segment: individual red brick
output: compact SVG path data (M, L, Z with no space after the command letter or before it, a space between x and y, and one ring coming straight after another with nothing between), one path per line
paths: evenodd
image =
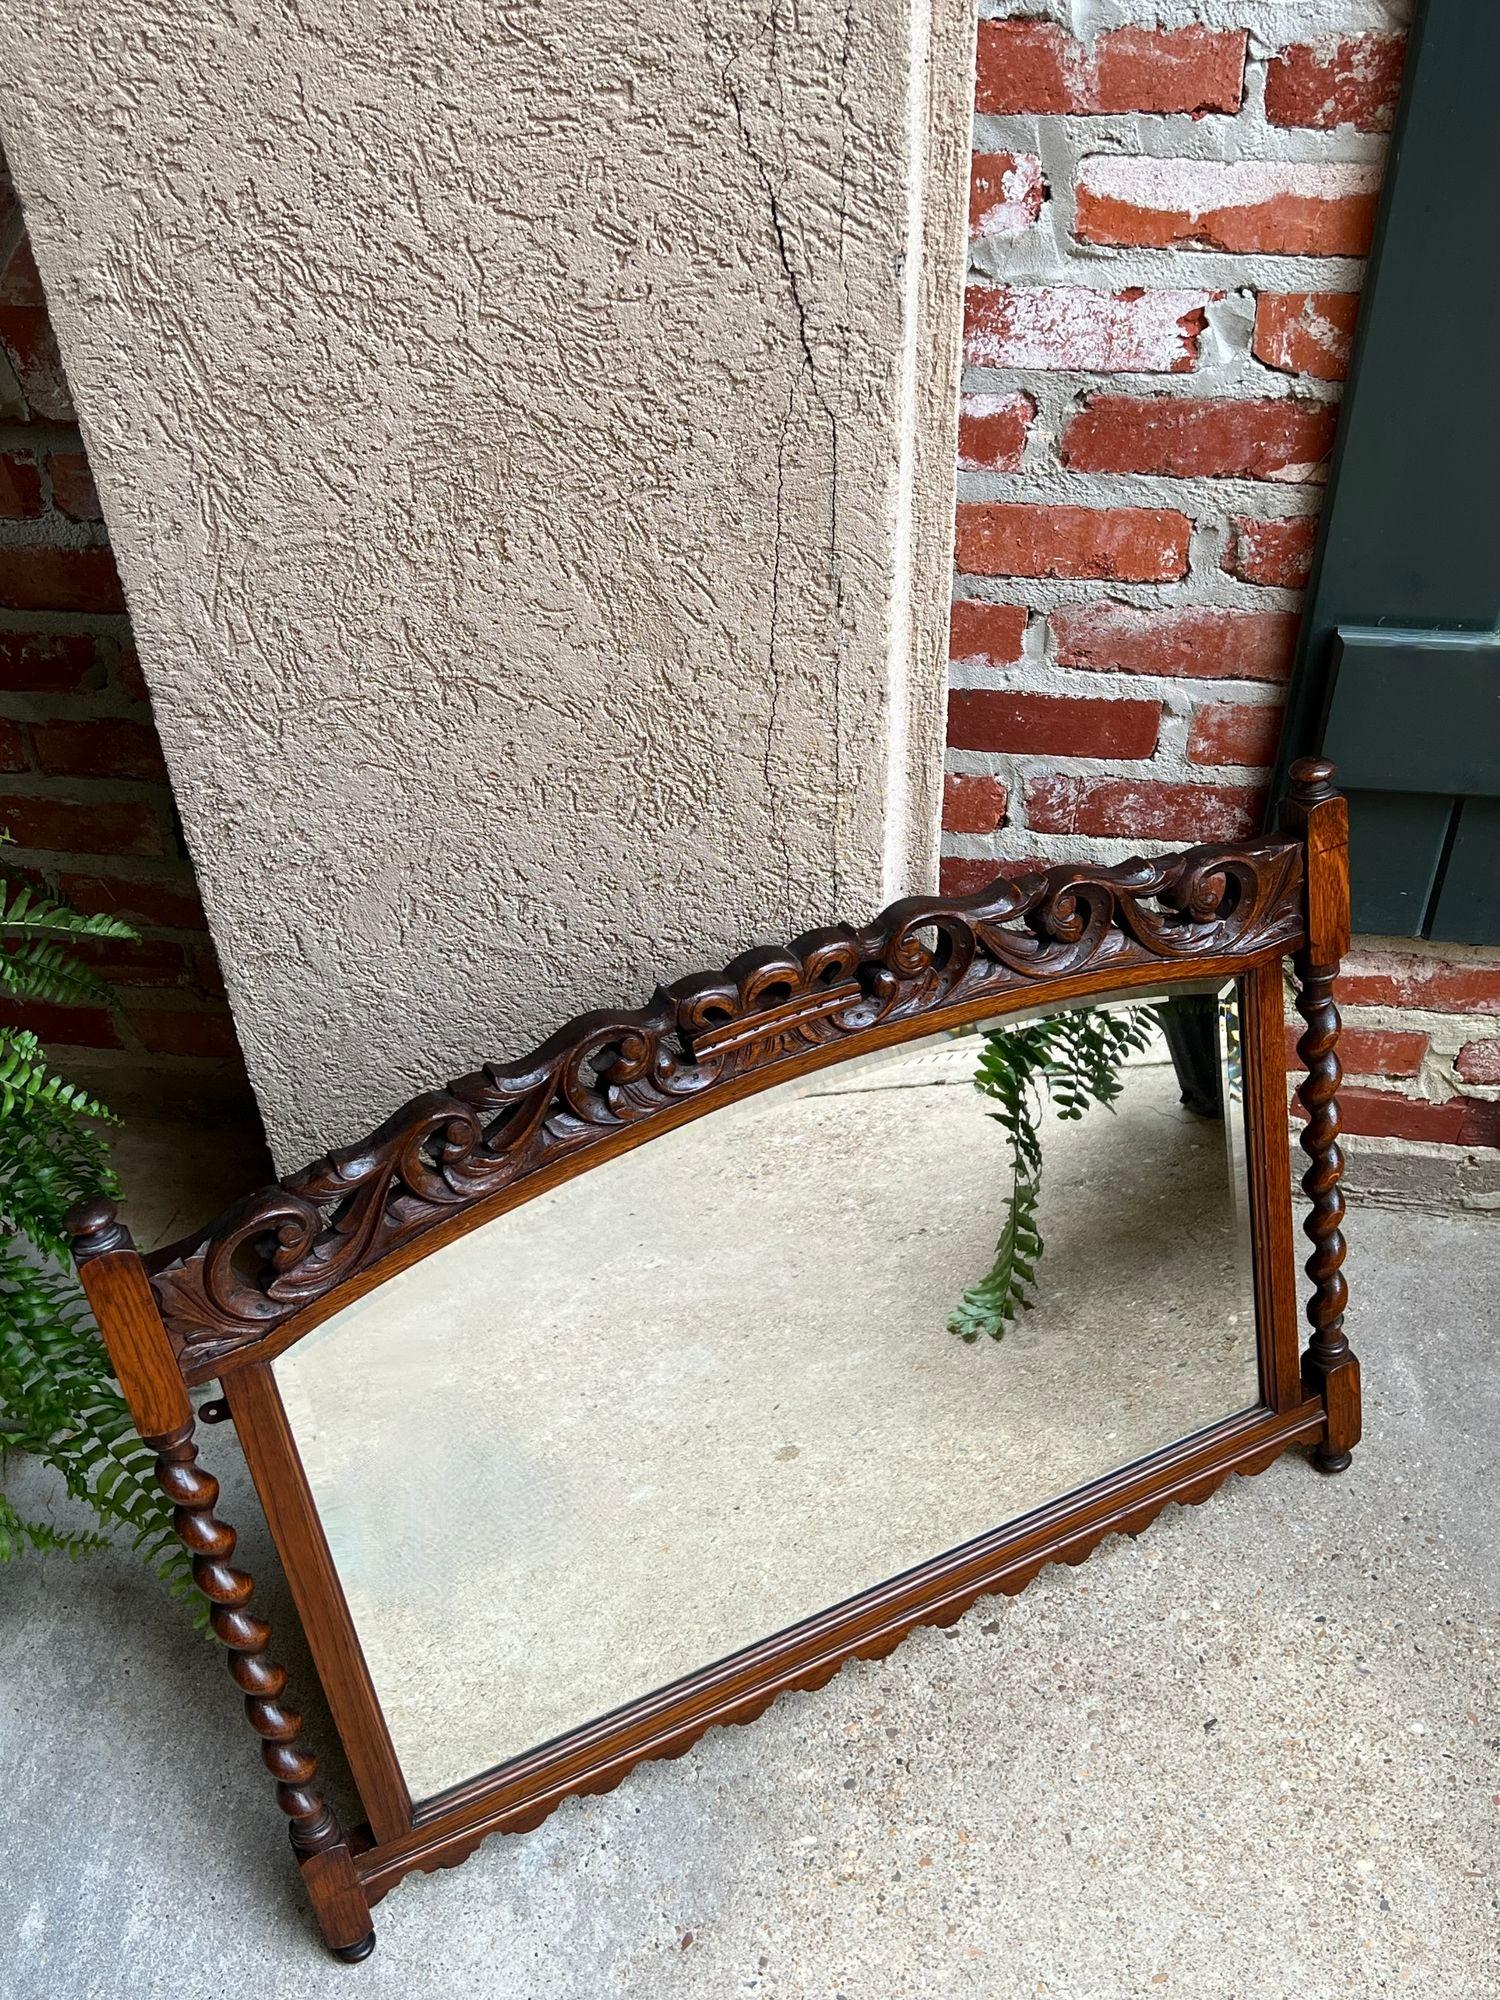
M152 805L141 801L97 801L84 804L73 800L25 795L0 796L0 829L8 829L17 845L24 848L64 852L156 856L166 851L162 823Z
M1465 1123L1466 1100L1456 1097L1441 1103L1406 1095L1400 1091L1355 1085L1342 1088L1339 1094L1340 1125L1344 1134L1459 1144Z
M161 780L167 775L155 729L148 723L116 718L99 718L82 720L58 720L31 725L32 744L38 768L49 774Z
M187 971L187 960L182 946L174 942L158 939L116 940L82 940L71 943L70 948L79 959L112 985L159 987L172 987L181 983Z
M197 947L192 954L192 970L195 983L204 994L211 998L224 999L228 996L222 971L212 943L208 942Z
M957 508L956 566L960 572L974 575L1072 578L1146 582L1175 580L1186 573L1191 522L1175 510L1147 508L1094 509L1032 503L963 503Z
M1015 237L1033 225L1040 217L1047 191L1040 158L1030 153L996 152L973 154L971 166L970 197L970 238Z
M24 732L18 723L7 718L0 718L0 771L13 772L27 769L29 763Z
M0 1001L0 1027L29 1030L51 1049L59 1045L94 1048L118 1048L122 1046L121 1038L108 1009L100 1007L70 1007L35 1001L22 1002Z
M977 367L1085 370L1096 372L1190 372L1197 366L1198 340L1206 325L1206 307L1218 294L1203 290L1145 290L1137 286L1115 293L1074 285L1007 286L969 285L966 294L965 359Z
M1028 613L1024 606L958 599L951 607L949 654L952 662L998 666L1013 664L1021 658Z
M83 453L55 453L48 456L46 463L55 506L72 520L83 522L97 522L103 519L101 506L87 458Z
M11 452L0 453L0 518L11 520L35 519L44 511L40 477L34 459Z
M1143 397L1100 395L1088 398L1066 428L1061 445L1061 460L1069 469L1090 472L1145 473L1171 477L1220 477L1305 482L1312 480L1332 446L1338 411L1326 403L1299 398L1208 399L1163 395Z
M1339 980L1338 995L1341 1004L1408 1006L1450 1013L1500 1012L1500 962L1456 962L1413 954L1382 954L1356 949L1345 961Z
M1454 1064L1456 1075L1466 1082L1482 1085L1500 1085L1500 1039L1486 1038L1465 1043L1460 1049Z
M1287 679L1299 620L1296 614L1201 606L1172 610L1140 609L1107 601L1056 609L1048 620L1056 661L1066 667L1120 672L1157 674L1194 679L1228 679L1275 682Z
M1459 1135L1459 1143L1465 1146L1500 1147L1500 1102L1471 1099L1461 1099L1465 1107L1464 1116Z
M137 651L133 645L120 646L115 666L115 679L122 693L132 700L146 702L151 698L141 668Z
M1162 247L1186 243L1233 252L1320 255L1365 255L1371 241L1379 182L1379 168L1365 165L1241 161L1221 162L1096 155L1082 161L1077 181L1075 232L1084 240L1108 245Z
M975 109L982 114L1038 113L1057 114L1234 112L1240 108L1247 35L1240 31L1217 31L1197 26L1174 29L1126 27L1098 34L1089 44L1079 41L1055 25L1035 18L979 22Z
M996 877L996 865L992 860L952 856L942 856L939 865L939 891L944 895L967 895L987 886Z
M974 858L943 856L940 862L939 887L944 894L970 894L989 887L999 879L1012 880L1044 870L1048 864L1042 860L1010 857Z
M60 878L63 892L80 912L113 915L135 924L202 931L208 927L195 884L190 879L157 877L141 880L122 877L68 873Z
M1311 566L1318 526L1317 515L1268 520L1242 516L1232 517L1232 541L1221 566L1233 576L1258 585L1298 589L1306 584Z
M1339 1054L1346 1075L1376 1075L1397 1078L1413 1077L1417 1074L1428 1049L1429 1037L1424 1032L1352 1027L1345 1025L1340 1034Z
M1075 698L991 689L952 690L949 698L948 739L951 748L1064 756L1143 758L1151 756L1156 747L1162 710L1160 702L1113 698Z
M115 613L125 610L125 601L111 551L107 546L72 548L33 545L0 548L0 606L16 609Z
M24 693L78 693L103 679L93 638L85 636L0 632L0 691Z
M1037 411L1033 399L1020 391L991 395L966 395L960 398L958 464L963 470L1013 471L1020 467L1028 429Z
M182 1056L219 1058L237 1056L239 1049L231 1017L226 1010L197 1010L154 1008L131 1008L130 1022L146 1048L153 1053Z
M1143 778L1100 778L1053 773L1027 779L1025 792L1026 818L1031 828L1040 832L1157 839L1200 840L1243 837L1257 829L1264 797L1262 788L1218 785L1196 785Z
M1399 96L1405 51L1405 37L1397 33L1371 32L1348 37L1330 36L1281 48L1266 67L1265 103L1268 122L1275 126L1329 130L1348 124L1366 132L1389 131Z
M943 829L960 834L988 834L999 830L1006 822L1008 795L1006 785L997 778L981 774L947 773L944 783Z
M1341 1127L1345 1134L1474 1147L1500 1147L1500 1103L1457 1096L1442 1102L1407 1095L1399 1090L1353 1085L1344 1087L1339 1094ZM1301 1104L1293 1101L1293 1114L1301 1120L1307 1116Z
M1264 766L1272 762L1279 738L1283 710L1279 707L1224 702L1199 708L1193 717L1187 752L1189 762L1201 765Z
M1282 372L1326 380L1342 380L1346 374L1359 302L1358 292L1317 292L1313 293L1261 293L1257 299L1252 351L1263 363Z
M1417 1075L1428 1048L1429 1038L1422 1032L1353 1027L1345 1024L1340 1035L1339 1054L1345 1075L1408 1078ZM1304 1068L1296 1046L1303 1029L1288 1024L1286 1033L1288 1067L1296 1072Z

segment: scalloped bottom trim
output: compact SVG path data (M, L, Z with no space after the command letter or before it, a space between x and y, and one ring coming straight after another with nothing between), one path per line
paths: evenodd
M1057 1564L1079 1567L1104 1540L1116 1535L1136 1537L1169 1505L1200 1505L1232 1475L1254 1476L1294 1444L1316 1445L1327 1423L1320 1403L1278 1417L1266 1416L1271 1432L1222 1451L1218 1461L1173 1478L1158 1468L1137 1477L1150 1482L1147 1491L1121 1494L1118 1504L1070 1529L1062 1520L1044 1546L1006 1558L1000 1549L987 1573L966 1577L938 1600L916 1605L894 1601L885 1622L823 1656L789 1663L781 1672L770 1671L763 1686L748 1689L613 1754L599 1768L565 1779L532 1800L495 1806L470 1826L443 1826L466 1805L441 1808L398 1842L365 1847L356 1857L356 1868L372 1905L408 1874L457 1866L494 1834L532 1831L569 1798L603 1794L617 1787L638 1763L680 1758L714 1726L741 1726L760 1717L783 1693L821 1689L851 1660L886 1658L913 1629L950 1626L985 1595L1018 1596L1043 1570Z

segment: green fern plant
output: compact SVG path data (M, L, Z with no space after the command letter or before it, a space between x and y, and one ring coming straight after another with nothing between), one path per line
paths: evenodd
M30 1454L54 1469L69 1494L92 1510L101 1529L66 1529L25 1515L0 1491L0 1563L33 1551L82 1558L106 1545L111 1529L122 1533L176 1595L193 1592L187 1559L173 1531L170 1508L154 1482L154 1457L138 1437L68 1258L64 1215L74 1201L94 1193L118 1194L102 1127L114 1121L105 1106L54 1073L36 1036L28 1029L0 1027L0 1452ZM0 877L0 995L16 1003L108 1001L105 984L67 948L81 938L132 939L136 933L116 918L82 915L59 898Z
M990 1114L1006 1134L1010 1152L1011 1184L994 1261L985 1276L965 1291L947 1322L948 1330L970 1344L984 1336L999 1341L1017 1315L1035 1304L1038 1264L1045 1246L1037 1223L1043 1160L1041 1133L1043 1113L1049 1101L1059 1120L1077 1122L1093 1103L1113 1109L1124 1088L1119 1071L1130 1054L1146 1049L1154 1033L1156 1009L1146 1006L1117 1010L1080 1007L1012 1027L986 1031L974 1078L975 1087L1000 1107Z

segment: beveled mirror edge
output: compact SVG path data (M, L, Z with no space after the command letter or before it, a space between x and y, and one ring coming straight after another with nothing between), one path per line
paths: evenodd
M1114 870L1054 870L1016 886L1056 914L1061 898L1085 886L1109 899L1115 923L1141 898L1146 874L1200 894L1205 882L1292 859L1293 905L1252 943L1244 924L1221 962L1201 954L1194 976L1244 977L1258 1053L1246 1098L1256 1260L1279 1273L1266 1295L1261 1406L1165 1450L1005 1531L1005 1546L973 1559L974 1543L937 1560L937 1569L968 1556L978 1570L922 1593L931 1563L855 1600L875 1622L840 1637L814 1658L760 1659L747 1685L708 1701L673 1710L608 1751L580 1731L550 1749L564 1760L517 1798L515 1764L425 1806L391 1839L364 1828L347 1837L316 1784L317 1763L300 1741L300 1718L281 1701L287 1676L269 1657L270 1630L247 1610L252 1579L231 1565L235 1534L213 1514L218 1484L199 1466L186 1384L217 1372L193 1365L178 1327L168 1333L157 1262L151 1276L109 1201L80 1204L68 1221L81 1276L142 1439L157 1452L157 1478L177 1507L177 1525L276 1787L308 1893L330 1950L354 1961L374 1948L369 1908L407 1872L458 1863L490 1832L535 1826L568 1794L608 1789L642 1758L678 1755L715 1722L748 1720L786 1688L821 1686L846 1658L883 1654L917 1623L949 1622L981 1593L1019 1589L1052 1560L1080 1561L1108 1532L1138 1533L1168 1502L1201 1500L1231 1473L1260 1471L1292 1443L1309 1443L1322 1470L1342 1471L1359 1436L1359 1368L1346 1339L1337 1101L1339 1020L1332 989L1348 938L1347 812L1322 759L1297 763L1280 820L1291 842L1241 842ZM1297 1047L1308 1072L1299 1086L1307 1171L1311 1341L1298 1361L1289 1196L1284 1160L1286 1102L1278 962L1289 949L1295 960L1298 1008L1308 1026ZM942 919L973 940L996 893L1015 917L1008 882L964 899L907 899L861 933L812 934L858 944L873 937L911 965L911 934ZM195 1253L229 1255L247 1239L247 1217L238 1210ZM1079 971L1058 980L1059 998L1085 997L1119 976L1117 963L1099 979ZM288 1212L293 1251L311 1202L282 1184L304 1208ZM308 1171L346 1175L352 1156L343 1153ZM390 1194L390 1169L353 1182ZM952 1000L943 995L922 1010L924 1032ZM261 1431L237 1387L247 1439ZM269 1366L244 1367L243 1382L262 1376L276 1390ZM587 1016L539 1052L598 1023ZM337 1624L342 1596L315 1606ZM316 1516L304 1477L295 1501ZM931 954L913 976L941 976ZM257 1222L261 1234L278 1226L275 1208ZM363 1672L362 1654L342 1670L353 1681ZM1037 980L1020 988L1028 1001L1043 997ZM987 993L974 1012L1003 1013ZM1140 960L1165 977L1157 953ZM734 964L756 972L752 953ZM391 1245L362 1260L373 1267Z

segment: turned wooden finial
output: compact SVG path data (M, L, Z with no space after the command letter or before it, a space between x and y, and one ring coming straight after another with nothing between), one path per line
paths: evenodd
M1296 759L1289 768L1289 796L1299 805L1310 807L1337 795L1335 764L1324 758L1313 755Z
M64 1218L64 1226L70 1237L74 1262L80 1265L92 1258L111 1252L133 1248L133 1239L128 1228L120 1218L116 1203L102 1195L79 1201L68 1210Z

